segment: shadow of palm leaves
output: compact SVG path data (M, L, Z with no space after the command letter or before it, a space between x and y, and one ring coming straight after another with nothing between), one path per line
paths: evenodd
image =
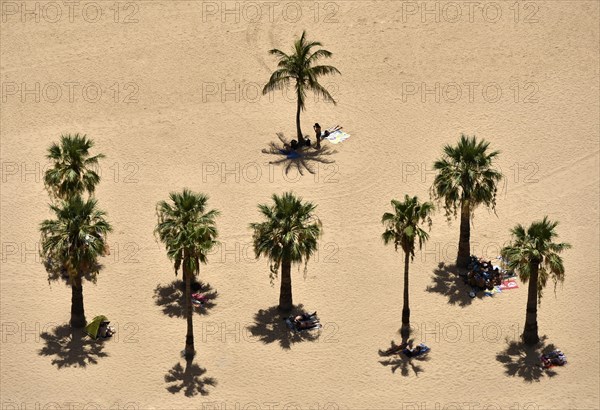
M186 361L185 369L180 363L176 363L167 373L164 377L165 382L169 385L166 388L170 393L175 394L182 391L188 397L192 397L199 394L205 396L209 394L207 387L210 386L214 387L218 384L215 378L204 376L207 370L194 363L192 359Z
M175 280L167 285L158 285L154 290L154 294L155 304L161 307L164 314L170 317L175 317L182 318L186 317L184 296L185 294L185 283L181 280ZM197 282L192 284L192 292L204 293L207 301L201 306L194 305L193 309L197 314L204 315L215 306L214 300L218 297L218 293L207 283Z
M322 145L320 150L310 147L305 147L295 150L299 154L299 158L287 158L286 153L291 152L291 147L289 142L280 131L277 135L279 142L271 142L267 148L261 150L263 154L277 155L280 159L269 161L270 164L283 165L286 176L294 167L301 176L306 171L313 175L318 171L314 168L321 164L330 164L336 162L330 158L333 154L338 152L327 145Z
M538 382L545 377L551 378L558 374L552 368L548 369L544 369L541 365L540 356L556 350L556 346L552 344L545 345L547 337L543 336L538 344L534 346L527 346L520 341L508 340L506 349L496 355L496 360L503 364L505 368L505 374L508 376L521 378L527 382Z
M411 370L417 376L424 370L420 363L429 361L429 356L427 355L410 358L401 353L401 350L406 346L413 346L414 340L412 339L406 339L398 346L392 339L390 348L383 350L379 350L378 353L380 357L387 357L379 362L384 366L390 367L392 373L396 373L396 371L400 370L401 375L405 377L409 376Z
M469 296L469 293L471 289L465 282L463 278L458 274L459 270L455 265L446 265L441 261L433 272L432 278L433 284L426 287L426 291L432 293L437 293L448 298L448 304L463 307L471 305L474 299ZM480 292L477 293L477 298L481 299L484 295Z
M316 341L320 335L320 330L310 330L299 332L294 332L289 329L285 321L287 315L282 315L276 305L265 310L261 308L254 316L254 323L247 327L251 334L264 344L269 344L278 342L282 349L290 349L292 344L308 341ZM291 314L298 315L305 313L302 305L298 305Z
M98 359L109 356L107 353L103 352L104 344L102 339L94 340L88 337L85 333L83 329L73 328L70 325L66 324L57 327L50 331L41 333L40 337L44 340L44 346L37 352L41 356L47 356L52 357L51 364L57 366L58 370L65 367L79 367L84 368L90 365L94 365L98 363Z

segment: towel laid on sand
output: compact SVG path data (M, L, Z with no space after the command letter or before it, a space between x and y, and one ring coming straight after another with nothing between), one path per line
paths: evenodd
M332 132L324 139L326 139L333 144L337 144L344 141L350 137L350 135L340 130L337 130Z
M501 293L502 291L499 286L493 286L495 287L491 290L487 290L487 288L484 292L484 295L487 296L493 296L494 294Z
M408 357L411 358L420 356L430 351L429 347L422 343L418 344L421 348L421 350L417 352L413 350L411 352L411 350L407 348L401 351Z
M500 286L499 285L500 290L507 290L519 288L517 282L513 279L507 279L509 280L504 280Z

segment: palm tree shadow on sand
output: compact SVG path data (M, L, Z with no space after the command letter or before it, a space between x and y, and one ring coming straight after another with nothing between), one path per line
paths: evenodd
M534 346L527 346L520 341L510 340L507 339L507 345L506 349L496 355L496 360L504 365L505 369L505 374L508 376L521 378L527 382L538 382L545 377L552 378L558 374L551 368L545 370L541 365L540 356L556 350L556 346L552 344L546 344L547 337L543 336L538 344Z
M216 379L204 375L208 371L197 364L193 363L193 359L187 359L184 367L178 362L170 369L164 377L164 379L167 384L166 390L173 394L183 392L188 397L193 397L199 394L205 396L209 394L207 387L213 387L217 385Z
M292 344L308 341L316 341L320 335L320 330L307 330L300 332L292 332L285 321L286 317L290 315L298 315L306 313L301 304L294 307L293 311L288 314L284 314L279 311L278 306L274 306L267 309L260 309L254 316L254 324L247 327L251 334L264 344L269 344L278 342L281 348L286 350L291 348Z
M286 176L294 167L300 175L304 175L305 171L311 174L316 174L319 164L333 164L335 161L329 157L338 152L329 146L327 141L319 150L312 147L305 147L295 150L300 155L296 158L288 158L286 154L292 151L290 144L285 137L280 131L277 135L279 142L271 142L268 148L262 149L262 153L266 154L275 155L280 158L269 162L270 164L283 165Z
M167 285L158 285L154 290L154 294L155 304L161 307L164 314L170 317L184 318L186 316L185 311L185 303L184 299L185 291L185 282L181 280L175 280ZM218 296L217 291L212 288L209 283L195 282L192 285L192 293L201 293L205 295L206 301L202 306L193 305L193 310L200 315L204 315L216 305L214 301Z
M103 352L104 347L104 343L103 339L94 340L88 337L83 329L73 328L69 325L65 324L56 327L50 331L43 332L39 335L43 339L44 345L37 353L41 356L47 356L52 357L51 364L57 366L58 369L69 367L79 367L84 368L90 365L94 365L98 363L98 359L103 358L108 356L107 352Z
M399 369L401 375L405 377L409 376L412 371L416 377L424 370L420 363L422 363L430 360L428 354L416 357L410 358L406 356L401 352L405 346L413 346L414 342L414 339L410 339L410 331L409 334L403 337L400 345L397 344L392 340L388 349L384 350L378 350L379 357L384 357L385 359L378 361L384 366L390 367L392 373L396 373ZM399 329L399 334L402 334Z
M433 284L426 287L427 292L433 293L437 293L448 298L448 304L455 305L462 307L471 305L474 299L469 296L471 289L465 282L463 278L457 273L461 270L454 265L446 265L441 261L433 272L432 278ZM478 292L476 298L483 299L483 292Z

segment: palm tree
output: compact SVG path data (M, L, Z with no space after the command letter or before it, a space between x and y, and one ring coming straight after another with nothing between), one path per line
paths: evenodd
M315 47L322 47L322 43L315 41L307 41L305 31L303 31L301 37L295 41L292 54L288 54L278 49L273 49L268 52L279 58L278 69L273 72L268 82L263 89L263 95L273 91L285 88L289 85L290 81L294 80L297 103L296 122L298 142L303 145L304 140L301 129L300 120L300 114L305 108L306 97L307 91L313 91L316 95L321 96L327 101L337 104L327 89L318 82L319 77L327 75L340 74L339 70L333 66L325 65L314 65L320 58L330 58L332 53L324 49L319 49L313 52L310 51Z
M419 248L421 248L424 242L429 238L429 234L418 225L426 222L431 229L432 220L430 216L434 209L433 203L429 202L420 203L417 197L411 197L405 195L404 201L392 200L391 202L394 212L392 213L385 212L382 218L382 223L385 227L382 237L385 244L393 243L397 252L399 246L404 252L404 288L401 332L404 337L408 337L410 326L409 285L409 260L414 260L415 244L415 240L418 240Z
M541 303L542 293L549 277L554 281L555 289L558 282L563 282L565 272L562 258L559 254L564 250L572 248L569 243L557 243L553 241L558 235L555 229L559 222L549 221L547 215L540 221L535 221L526 229L520 224L516 225L511 231L514 241L502 249L501 254L506 261L509 269L516 271L523 282L528 283L528 293L526 318L523 335L524 344L534 345L539 342L537 319L537 304Z
M57 261L66 268L72 290L71 313L70 323L72 327L84 327L86 323L84 311L82 279L86 274L90 274L94 281L99 270L97 262L97 258L104 255L106 247L105 241L106 235L112 228L105 218L106 214L97 208L97 201L93 199L82 200L81 196L77 195L56 205L49 205L56 219L44 220L40 226L42 249L42 255L45 260Z
M191 284L192 276L199 275L200 263L207 264L207 255L217 242L217 232L215 219L220 213L216 210L206 211L208 196L185 189L180 193L170 192L170 201L160 201L157 205L158 222L154 232L165 245L169 259L173 261L176 276L181 266L183 271L183 278L185 282L185 302L187 321L187 332L185 346L185 357L192 358L195 354L193 328L193 314L191 298Z
M263 255L270 260L270 278L272 284L281 265L281 279L279 305L280 310L286 312L291 310L293 306L291 275L291 264L305 262L305 267L311 255L316 251L318 239L322 233L322 226L320 220L313 214L317 206L310 202L303 202L302 198L296 197L293 193L289 192L280 196L272 194L273 205L260 204L258 207L265 220L259 223L251 223L250 227L253 231L253 242L256 259Z
M49 169L45 172L44 181L46 187L55 198L64 200L73 195L81 195L86 191L90 194L94 194L95 186L100 182L100 176L94 171L94 167L98 165L98 160L105 157L102 153L94 156L90 156L90 150L94 145L93 140L89 139L84 135L75 134L74 136L68 135L62 135L59 144L53 143L48 150L47 158L53 162L53 167Z
M443 206L449 219L451 214L456 217L459 206L461 211L460 234L457 259L456 263L458 267L467 268L470 254L470 222L476 207L481 204L492 208L495 213L497 185L504 175L493 167L493 161L500 151L488 151L489 144L486 140L477 141L476 136L470 137L462 135L456 146L445 145L443 157L434 162L434 168L437 172L432 188L433 197L438 201L443 200Z

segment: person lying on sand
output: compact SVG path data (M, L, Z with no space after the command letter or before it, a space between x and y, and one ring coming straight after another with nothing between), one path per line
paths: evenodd
M317 319L317 313L316 311L311 314L305 313L295 316L294 320L296 321L305 320L313 320Z
M424 353L429 349L425 345L421 343L413 349L406 348L403 352L409 358L418 356L423 353Z
M320 140L324 140L332 134L343 129L343 127L337 125L334 127L332 127L324 131L321 135L321 136ZM316 148L320 148L320 141L318 147Z
M319 322L317 321L302 321L298 322L295 322L295 325L298 330L310 329L319 325Z
M195 293L191 295L192 303L198 306L203 306L206 301L206 296L202 294L196 293Z
M299 329L307 329L313 327L319 323L318 319L316 315L316 311L311 314L303 314L295 316L293 320L294 325Z
M408 348L408 344L407 342L403 342L399 345L395 345L393 341L391 343L391 347L388 349L384 351L379 350L379 354L383 356L387 356L395 354L400 354L404 349Z

